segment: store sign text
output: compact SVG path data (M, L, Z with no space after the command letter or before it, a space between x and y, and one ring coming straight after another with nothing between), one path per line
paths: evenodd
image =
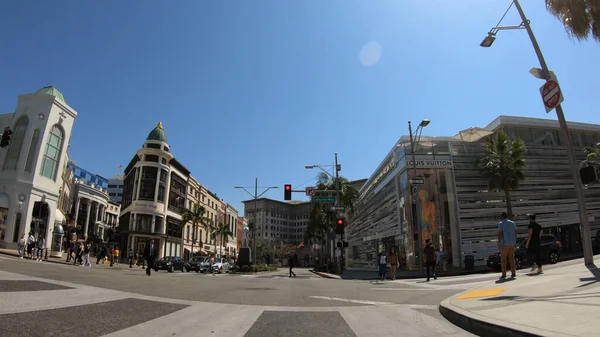
M416 160L416 166L420 168L452 168L453 164L451 160ZM414 165L412 160L407 160L406 163L407 167L413 167L413 164Z

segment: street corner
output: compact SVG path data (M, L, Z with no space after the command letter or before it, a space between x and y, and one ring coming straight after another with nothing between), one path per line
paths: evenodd
M470 299L484 298L498 296L505 292L508 289L505 287L498 288L494 288L482 289L471 290L463 293L453 298L453 299L457 300Z
M321 272L317 272L317 271L310 270L310 272L323 278L332 279L342 279L341 276L338 275Z

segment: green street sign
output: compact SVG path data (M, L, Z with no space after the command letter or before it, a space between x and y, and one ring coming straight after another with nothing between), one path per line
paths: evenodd
M317 203L335 203L336 201L336 197L334 196L315 196L314 198L313 196L313 201Z

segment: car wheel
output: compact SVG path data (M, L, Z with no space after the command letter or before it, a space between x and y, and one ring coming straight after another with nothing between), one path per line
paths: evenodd
M522 262L521 258L517 256L516 258L515 256L515 261L516 269L521 269L522 267Z
M558 262L559 258L559 256L557 252L555 251L551 251L549 254L549 260L550 264L556 264Z
M157 272L158 272L159 269L158 268L154 268L154 271Z

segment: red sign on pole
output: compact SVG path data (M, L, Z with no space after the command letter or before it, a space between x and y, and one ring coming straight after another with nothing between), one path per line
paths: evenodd
M540 88L540 92L543 99L544 105L547 113L551 111L564 101L559 85L557 81L553 79L546 81L546 83Z

